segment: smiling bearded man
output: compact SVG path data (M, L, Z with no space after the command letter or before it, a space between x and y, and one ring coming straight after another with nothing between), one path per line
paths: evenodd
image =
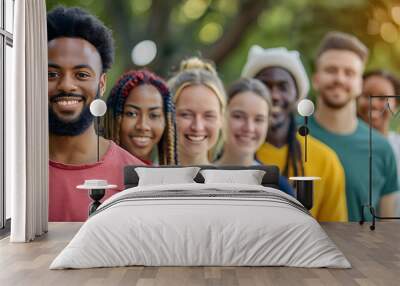
M362 75L368 56L368 48L354 36L339 32L330 32L325 36L320 45L315 63L315 72L313 78L313 85L318 94L317 99L317 107L315 116L310 117L309 123L311 134L331 147L338 155L345 170L346 178L346 194L350 221L359 221L363 210L362 205L366 205L368 201L368 168L369 164L368 153L369 130L367 125L356 117L356 100L362 90ZM379 216L393 216L395 212L395 193L398 189L395 158L390 145L384 137L372 130L373 154L372 166L373 174L372 187L373 191L372 204L375 209L379 209ZM365 211L366 219L371 220L370 211Z
M93 100L103 95L106 83L106 72L112 65L114 48L111 33L100 21L85 11L78 8L70 8L58 7L47 14L48 46L48 79L49 113L49 221L83 221L87 219L88 208L90 200L86 191L77 191L76 186L81 184L88 179L101 179L118 185L117 191L123 190L123 169L125 165L136 164L143 164L142 162L118 146L113 142L100 137L99 142L99 150L100 158L97 162L97 137L89 107ZM107 198L116 191L108 191Z

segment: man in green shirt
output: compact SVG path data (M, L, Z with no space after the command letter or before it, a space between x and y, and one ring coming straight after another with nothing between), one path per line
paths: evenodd
M369 127L356 116L356 98L361 94L362 84L362 75L368 55L368 48L354 36L338 32L331 32L326 35L321 44L316 59L316 70L312 80L314 87L318 94L317 99L317 108L314 116L310 118L309 123L311 135L322 141L333 149L338 155L345 170L346 178L346 194L350 221L357 221L361 219L362 206L368 203L369 162L368 151ZM372 204L380 216L393 216L395 212L395 197L394 192L398 190L396 162L393 152L387 140L374 130L373 135L372 188ZM367 220L371 219L370 212L366 208L364 212Z

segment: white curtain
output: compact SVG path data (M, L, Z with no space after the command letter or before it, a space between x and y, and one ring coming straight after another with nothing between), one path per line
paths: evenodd
M47 33L45 0L19 0L15 2L14 33L14 69L11 96L6 98L6 187L11 189L11 233L10 242L25 242L30 241L46 232L48 228L48 103L47 80Z

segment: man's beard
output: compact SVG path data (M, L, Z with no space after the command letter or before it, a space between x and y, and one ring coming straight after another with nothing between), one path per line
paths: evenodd
M347 99L339 102L332 100L331 100L329 96L326 96L322 94L320 94L320 98L321 97L323 101L326 106L332 109L336 109L337 110L341 109L346 106L350 102L354 99L353 98L352 96L347 97Z
M319 95L322 100L326 106L332 109L336 109L337 110L341 109L350 103L354 98L354 96L350 94L347 94L347 97L343 100L339 101L333 100L331 100L331 96L327 95L323 90L321 90Z
M90 111L90 105L85 104L83 109L78 118L71 121L65 121L60 118L53 110L49 104L49 133L60 136L77 136L81 134L89 128L93 122L94 118ZM76 97L77 96L81 97L80 95L61 93L55 97L65 97L72 96ZM96 98L100 97L99 96L99 89L96 94Z
M90 112L89 106L85 105L79 117L75 120L68 122L66 122L59 118L49 105L49 133L60 136L76 136L81 134L90 127L93 121L93 116Z

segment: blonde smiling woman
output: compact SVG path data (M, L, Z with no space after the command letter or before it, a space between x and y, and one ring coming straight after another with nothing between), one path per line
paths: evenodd
M175 103L178 147L179 160L181 165L206 165L211 163L216 154L221 143L222 133L223 117L226 101L224 88L212 64L198 58L191 58L181 62L180 70L169 82L169 86Z

